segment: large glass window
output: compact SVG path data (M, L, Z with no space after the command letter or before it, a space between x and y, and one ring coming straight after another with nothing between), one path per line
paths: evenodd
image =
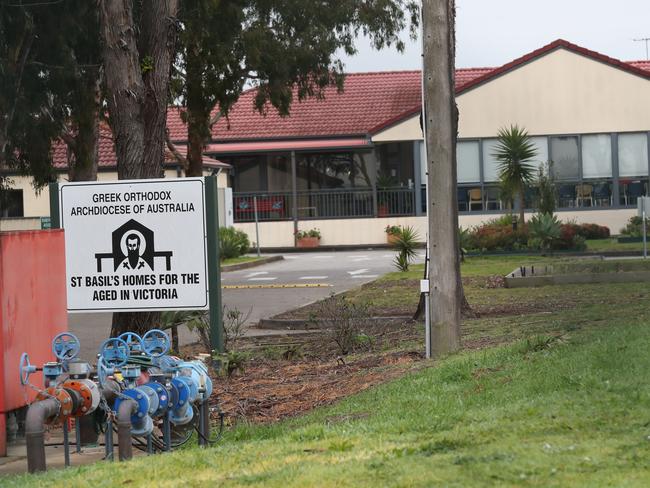
M648 144L647 135L642 132L637 134L619 134L618 139L619 176L637 176L648 175Z
M553 168L555 176L558 180L577 180L579 177L579 161L578 138L574 136L551 137L551 158L554 164Z
M464 141L462 142L458 142L456 147L457 163L457 179L459 183L480 182L479 142L473 141Z
M535 171L543 164L549 161L548 152L548 142L546 137L531 137L530 140L535 148L536 152L536 156L532 160L530 164L535 165Z
M7 189L9 190L0 190L0 217L24 217L23 196L23 190Z
M484 178L485 182L494 182L499 181L499 165L497 160L494 155L498 143L497 139L485 139L482 141L483 147Z
M583 135L581 140L582 146L583 178L595 178L612 177L611 141L611 136L608 134Z

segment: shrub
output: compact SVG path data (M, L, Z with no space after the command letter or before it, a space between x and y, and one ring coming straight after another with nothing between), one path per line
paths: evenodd
M512 225L501 225L487 224L473 229L469 238L471 248L483 251L503 250L506 251L525 249L527 245L528 236L526 227L519 227L516 231L512 229Z
M536 214L530 219L528 224L529 236L529 247L537 248L546 251L553 249L555 243L560 239L561 231L561 224L555 215L549 213L544 214Z
M335 343L340 354L345 355L358 349L369 349L372 345L372 340L364 334L364 329L369 320L369 304L355 304L341 295L332 295L318 304L312 319L319 322L318 326L326 329L331 340Z
M408 271L410 265L416 254L416 247L419 236L413 227L408 226L401 229L394 244L394 246L397 251L397 255L394 260L394 264L400 271L404 272Z
M390 235L399 235L401 232L401 226L397 225L389 225L385 227L385 232Z
M599 239L606 238L610 237L610 229L605 226L601 226L597 224L582 224L578 227L580 227L579 235L587 239Z
M220 227L219 230L220 256L221 260L229 259L238 257L246 253L250 246L249 240L246 233L233 227Z
M553 214L555 210L556 200L556 189L553 174L553 162L550 161L541 165L538 170L536 185L538 196L538 205L540 214Z
M309 230L301 231L296 232L296 235L297 239L301 239L307 237L311 237L320 239L321 238L321 234L319 230L320 229L314 228Z

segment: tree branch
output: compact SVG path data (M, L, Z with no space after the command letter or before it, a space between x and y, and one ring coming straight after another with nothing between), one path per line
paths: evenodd
M166 146L173 155L178 162L182 165L184 171L188 171L187 170L189 166L189 163L186 157L182 155L178 149L172 141L169 134L169 130L166 130L165 137Z

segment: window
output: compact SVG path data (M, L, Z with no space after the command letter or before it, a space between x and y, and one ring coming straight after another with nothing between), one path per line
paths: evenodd
M578 138L575 136L565 136L561 137L551 137L551 158L554 164L553 168L555 176L558 180L577 180L579 177L579 163Z
M639 176L648 175L648 143L646 134L640 133L638 134L620 134L618 137L619 174L619 176Z
M483 147L484 175L484 181L489 182L494 182L499 181L499 166L498 162L494 156L498 143L497 139L486 139L482 141Z
M532 159L531 164L535 165L535 172L543 164L549 161L548 152L548 142L546 137L531 137L530 140L534 146L536 151L536 156Z
M588 135L582 136L582 151L583 173L583 178L606 178L612 176L611 140L611 136L607 134L598 134L596 135Z
M8 189L10 190L0 190L0 217L24 217L23 196L23 190Z
M479 143L474 141L469 141L465 142L458 142L456 147L457 165L457 179L459 183L479 182L480 178Z

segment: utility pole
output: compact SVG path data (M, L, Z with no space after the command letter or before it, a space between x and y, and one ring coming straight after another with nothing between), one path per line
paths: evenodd
M456 182L456 146L458 115L454 94L455 62L455 0L422 0L423 49L423 75L425 127L425 138L427 160L428 204L427 212L430 249L429 288L429 306L431 333L431 351L434 358L456 350L460 347L460 328L462 287L460 279L460 259L458 245L458 224Z
M632 39L636 42L644 42L645 44L646 56L646 60L650 60L649 51L649 49L650 37L646 37L644 38Z

